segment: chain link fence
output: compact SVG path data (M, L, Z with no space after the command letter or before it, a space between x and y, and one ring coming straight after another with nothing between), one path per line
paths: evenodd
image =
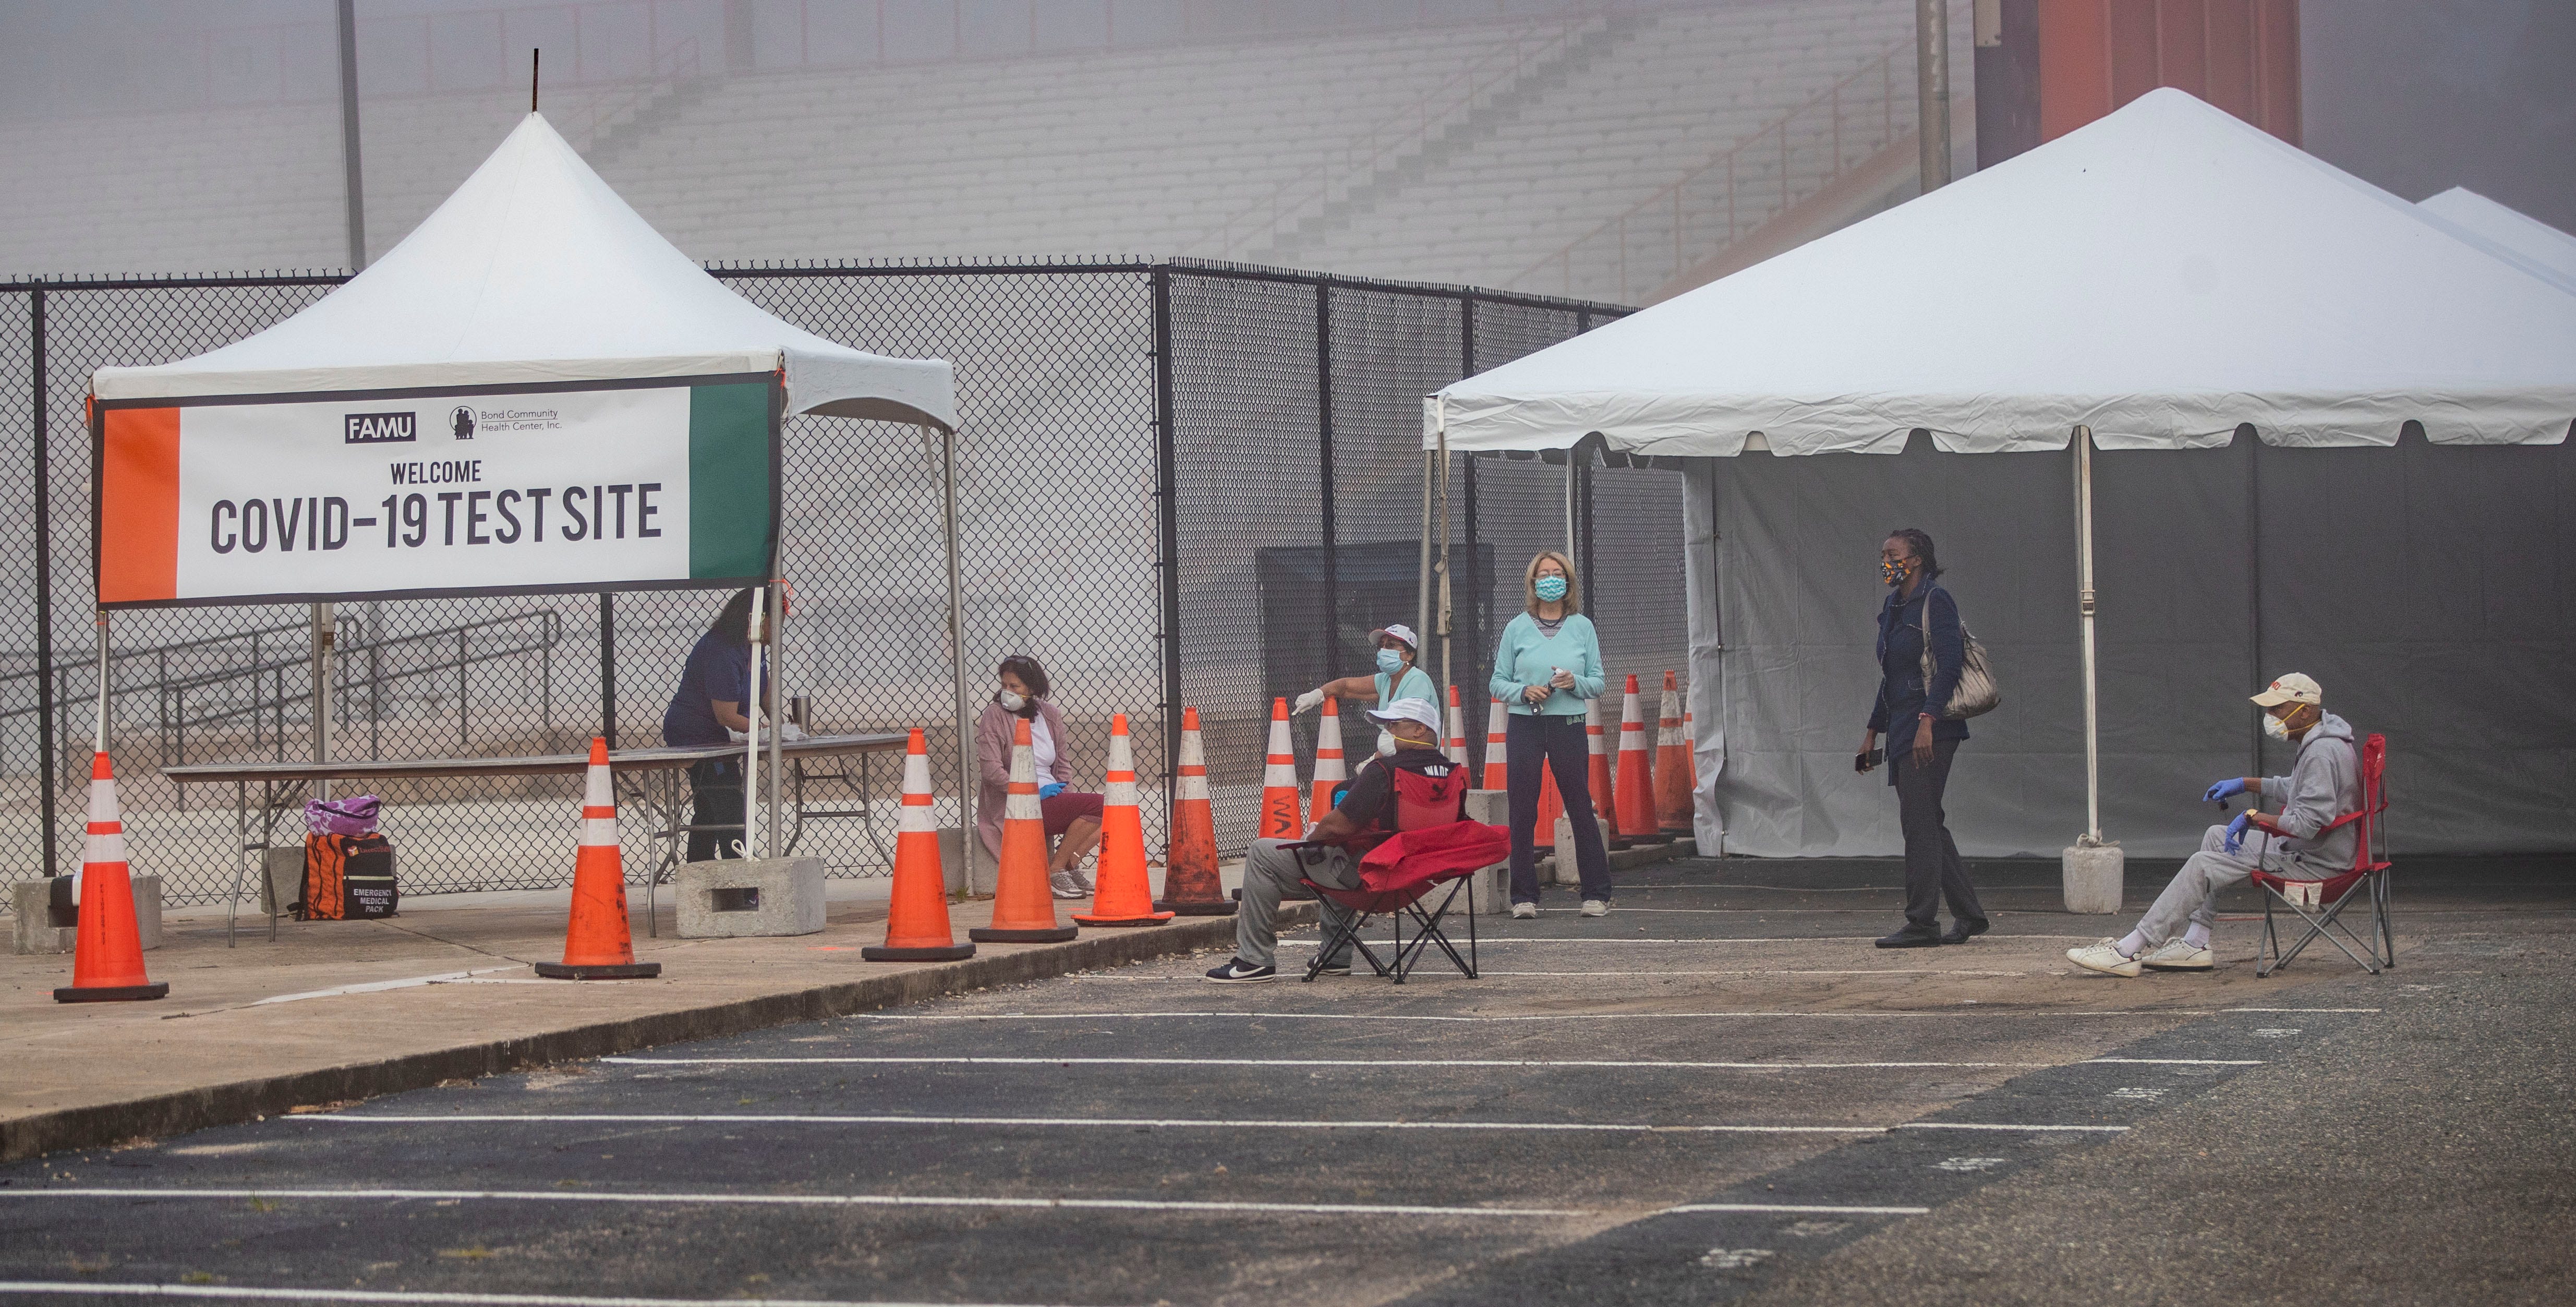
M1370 628L1416 619L1426 461L1419 444L1423 395L1622 313L1618 308L1210 264L1122 263L712 269L754 303L812 332L888 355L950 359L958 374L960 526L969 684L980 695L1001 657L1025 652L1049 667L1077 775L1101 773L1113 713L1129 716L1150 846L1162 841L1181 704L1200 708L1223 847L1249 841L1272 699L1371 668ZM0 609L0 853L19 876L77 870L102 631L92 622L91 455L83 396L95 367L183 358L253 334L321 298L340 278L296 276L0 284L0 445L20 472L0 493L11 601ZM659 744L661 718L689 649L726 597L718 591L351 602L330 611L331 757L481 757L578 751L594 733L625 747ZM925 729L943 825L959 819L936 445L913 427L796 416L785 424L780 568L796 598L781 650L783 692L809 697L819 732ZM162 877L170 903L220 901L230 893L242 845L231 787L176 787L161 766L312 757L314 612L304 605L120 610L105 628L108 726L134 866ZM577 835L578 777L386 781L387 819L409 892L555 887L568 882ZM1577 552L1613 674L1685 666L1678 473L1605 466L1575 476ZM1491 641L1521 603L1520 569L1534 549L1567 540L1564 464L1454 457L1446 486L1455 581L1450 666L1479 755ZM885 875L894 843L900 764L868 757L808 765L794 782L813 817L789 832L837 876ZM629 876L641 877L661 853L647 822L622 823ZM1296 724L1300 767L1312 767L1315 717ZM1344 724L1355 754L1375 736L1354 712ZM1594 527L1593 496L1614 496L1620 508Z

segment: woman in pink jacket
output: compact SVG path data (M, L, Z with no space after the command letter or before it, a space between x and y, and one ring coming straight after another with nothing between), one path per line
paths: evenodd
M977 831L986 850L999 858L1016 718L1029 721L1046 835L1060 838L1049 860L1050 885L1056 898L1087 898L1094 890L1081 870L1084 858L1099 844L1103 796L1069 791L1073 771L1066 753L1067 736L1059 709L1048 699L1050 684L1039 662L1025 654L1004 658L998 669L999 687L977 721L976 740L981 780Z

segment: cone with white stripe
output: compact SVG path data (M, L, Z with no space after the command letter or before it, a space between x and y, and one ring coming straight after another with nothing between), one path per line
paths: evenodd
M1074 914L1073 920L1081 926L1106 927L1153 926L1172 920L1176 913L1154 908L1147 871L1137 785L1126 714L1113 715L1106 776L1101 839L1092 912Z
M1618 819L1606 738L1599 717L1597 700L1586 700L1585 712L1588 749L1587 800L1593 808L1603 837L1612 847L1625 848L1630 842L1622 834L1625 824Z
M1689 834L1693 828L1693 790L1688 769L1689 745L1684 733L1680 693L1675 670L1666 669L1658 723L1655 769L1655 805L1660 828L1668 834Z
M1293 840L1300 838L1304 828L1292 743L1290 737L1287 699L1274 698L1274 711L1268 738L1260 823L1257 837Z
M1470 765L1464 730L1463 711L1459 692L1455 684L1447 687L1447 729L1445 754L1453 765L1464 767Z
M661 964L635 962L625 894L612 779L604 738L593 737L586 774L581 837L574 877L564 957L562 963L535 963L536 974L549 978L584 980L651 978L660 975Z
M1016 717L1004 825L992 918L988 926L969 929L969 938L979 942L1060 942L1077 938L1078 927L1058 923L1049 881L1047 840L1036 780L1032 738L1028 719Z
M1163 898L1154 902L1154 910L1194 916L1232 916L1238 905L1225 894L1221 883L1201 730L1196 708L1185 706L1177 769L1174 810L1170 824ZM1326 722L1334 720L1328 708Z
M1316 759L1311 789L1310 813L1318 820L1333 808L1333 791L1348 779L1337 700L1328 696L1323 701L1317 740Z
M1508 710L1499 698L1490 700L1487 735L1481 788L1490 791L1508 790L1508 743L1507 728Z
M1652 771L1652 758L1644 728L1638 678L1633 673L1626 676L1614 798L1621 834L1637 840L1657 842L1659 828Z
M903 779L899 831L892 876L886 943L861 948L862 958L869 961L949 961L974 957L976 944L956 942L947 907L945 872L932 808L933 799L924 731L915 727L910 735Z
M106 752L95 752L82 866L76 887L78 911L72 986L53 990L57 1002L84 1002L150 1000L167 996L168 983L149 981L143 959L112 768Z

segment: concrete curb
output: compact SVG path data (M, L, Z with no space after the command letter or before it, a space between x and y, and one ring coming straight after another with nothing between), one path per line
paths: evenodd
M102 1147L138 1138L153 1139L280 1114L295 1106L366 1098L432 1086L444 1080L475 1077L909 1004L981 988L1046 979L1079 971L1181 954L1234 942L1232 917L1181 918L1166 926L1088 934L1074 941L877 975L804 989L331 1068L244 1080L112 1103L63 1109L0 1122L0 1162L68 1149ZM1280 926L1310 924L1317 910L1311 902L1283 904Z

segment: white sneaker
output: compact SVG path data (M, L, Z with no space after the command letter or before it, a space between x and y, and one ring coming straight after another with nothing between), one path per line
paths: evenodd
M2142 955L2137 961L2146 968L2160 970L2201 970L2214 969L2213 951L2205 946L2195 947L2180 937L2174 937L2161 946Z
M2135 958L2125 956L2119 953L2114 939L2106 937L2095 944L2065 951L2067 959L2078 967L2105 974L2129 978L2137 977L2140 973L2140 962Z
M1606 916L1609 910L1609 904L1606 900L1588 899L1582 902L1581 915L1587 917L1601 917Z
M1535 903L1525 902L1514 902L1510 910L1510 917L1517 919L1534 919L1539 915Z
M1050 878L1050 885L1053 896L1058 899L1080 899L1090 897L1089 892L1082 887L1078 879L1070 872L1059 871L1052 874Z

